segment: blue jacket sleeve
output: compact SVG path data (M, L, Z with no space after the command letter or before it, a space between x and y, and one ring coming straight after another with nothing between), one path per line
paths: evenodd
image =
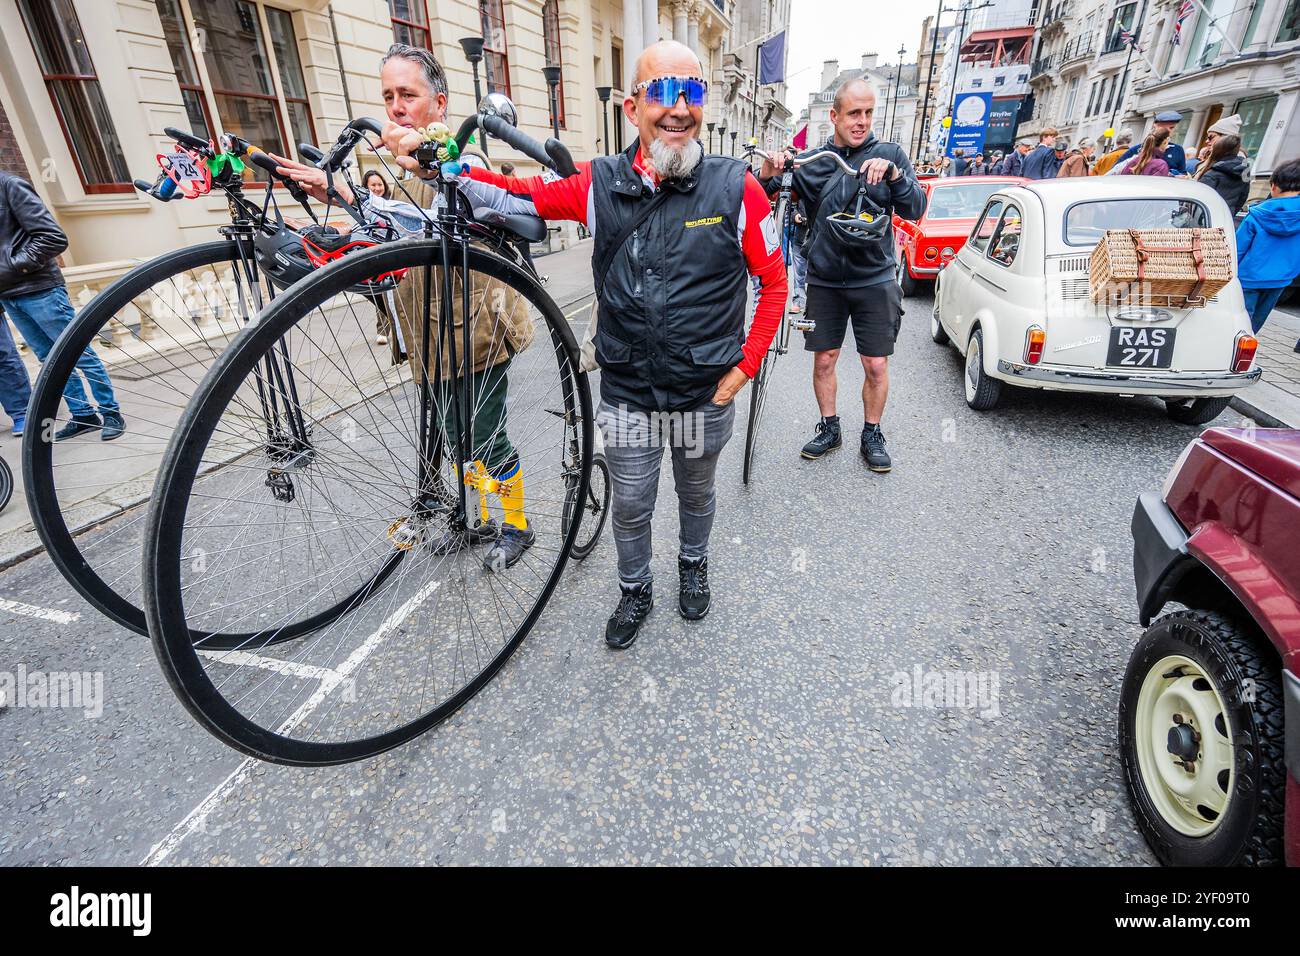
M1252 217L1248 214L1237 229L1236 234L1236 241L1239 265L1249 251L1252 244L1255 232L1255 225Z

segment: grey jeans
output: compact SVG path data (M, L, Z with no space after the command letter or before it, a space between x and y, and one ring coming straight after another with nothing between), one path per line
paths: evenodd
M677 413L644 412L600 401L596 425L601 429L611 480L611 517L618 558L620 584L627 586L651 581L652 538L651 529L665 444L670 447L679 514L680 556L691 560L706 556L715 510L715 474L719 456L732 434L735 416L734 402L722 408L709 401L692 411Z

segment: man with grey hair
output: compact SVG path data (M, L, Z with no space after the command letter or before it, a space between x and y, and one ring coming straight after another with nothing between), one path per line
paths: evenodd
M1092 175L1106 175L1128 151L1133 139L1133 134L1126 130L1120 132L1114 141L1112 149L1097 159L1092 168Z
M862 392L864 423L859 448L871 472L886 473L893 467L881 426L889 386L888 357L893 353L902 318L902 294L895 277L896 261L892 228L886 228L878 238L849 238L836 228L831 217L862 214L916 220L925 209L925 193L918 184L908 156L899 144L882 142L872 132L876 95L870 83L857 78L846 81L836 92L830 115L834 134L820 149L835 152L860 175L847 176L838 164L824 161L804 165L794 171L794 191L807 203L810 232L804 251L808 261L808 315L815 323L815 330L805 333L805 349L814 353L813 390L820 414L815 433L800 452L805 459L818 459L842 444L839 418L836 411L837 385L836 364L850 322L865 378ZM761 174L769 178L780 172L776 165L765 161Z

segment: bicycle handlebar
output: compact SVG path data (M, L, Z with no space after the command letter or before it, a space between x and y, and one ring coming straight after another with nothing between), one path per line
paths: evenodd
M346 125L333 146L316 164L318 168L337 171L362 138L362 133L367 132L382 138L383 124L373 118L361 117L351 121Z
M848 174L852 176L858 176L861 170L851 166L838 153L825 149L809 154L793 157L791 163L794 168L798 168L809 163L828 157L835 159L839 166ZM776 157L772 154L755 146L746 147L746 152L758 156L776 164Z
M211 153L211 144L207 141L172 127L165 127L163 131L166 135L181 144L191 149L201 152L206 155Z
M548 138L542 145L495 114L479 113L467 117L462 123L455 136L459 150L463 152L475 128L480 128L562 176L567 177L577 173L577 168L567 147L555 137Z

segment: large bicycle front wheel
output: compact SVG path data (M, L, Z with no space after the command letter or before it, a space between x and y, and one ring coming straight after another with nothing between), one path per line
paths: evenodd
M56 567L81 595L99 611L133 632L147 633L141 595L140 559L148 496L173 429L199 383L221 351L271 297L273 290L257 270L251 241L219 240L166 253L127 272L86 305L64 330L43 363L33 389L30 423L23 444L24 484L35 528ZM104 414L116 409L124 419L125 431L108 442ZM68 396L79 411L91 406L78 430Z
M353 254L283 293L214 365L177 427L160 470L145 550L145 590L150 634L167 677L183 703L206 729L244 753L283 764L316 765L357 760L398 745L441 722L486 685L535 625L559 578L582 522L565 519L569 494L587 495L593 437L590 393L569 324L532 276L499 255L411 239ZM252 632L236 649L218 650L192 634ZM395 330L388 350L374 345L375 309L385 309ZM366 280L392 276L383 292ZM304 635L282 642L286 629Z

